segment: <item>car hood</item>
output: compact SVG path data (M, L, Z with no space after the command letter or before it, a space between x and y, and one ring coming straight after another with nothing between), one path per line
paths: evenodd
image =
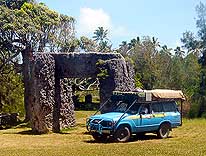
M116 121L124 114L124 117L127 116L127 112L126 114L122 113L118 112L109 112L111 113L106 113L98 115L91 116L90 119L97 119L108 120L112 121L110 120Z

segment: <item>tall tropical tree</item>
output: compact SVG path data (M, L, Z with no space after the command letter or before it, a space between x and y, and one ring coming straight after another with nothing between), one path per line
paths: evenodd
M129 48L129 44L128 46L127 41L122 41L122 43L120 44L118 49L117 50L118 52L122 54L122 55L126 57L128 53Z
M157 52L157 46L156 41L154 42L153 38L151 38L147 36L146 36L141 39L138 36L136 39L132 39L128 44L128 48L127 55L132 58L135 64L136 78L140 80L142 83L144 88L147 89L151 89L155 86L154 85L156 78L155 67L156 69L155 60L155 56Z
M110 44L110 40L107 38L108 34L108 30L104 30L104 28L102 27L97 27L99 28L94 31L94 36L93 36L95 43L96 41L99 46L98 49L99 52L107 52L111 51L112 44Z
M94 35L93 37L95 41L99 42L103 42L104 40L108 40L107 36L108 34L108 30L104 30L104 28L102 27L97 27L99 28L95 30Z
M25 95L28 95L30 91L29 91L27 86L30 85L29 68L29 61L31 58L31 51L42 51L40 52L48 51L74 51L76 43L74 39L74 18L65 15L61 15L54 11L49 9L47 6L41 3L28 3L31 1L18 0L19 4L17 1L9 0L1 0L0 7L0 64L0 73L8 70L4 69L11 64L18 64L17 58L21 53L23 60L22 68L24 77L23 79L25 88ZM25 101L25 107L28 111L28 106L29 102L27 98L29 96L25 96L24 103ZM28 119L30 112L26 111L26 119Z
M88 38L84 36L83 35L80 39L80 48L86 52L94 51L92 52L94 52L98 50L98 45L95 43L97 42L95 42L91 39Z
M205 84L206 78L205 79L206 75L206 4L204 4L201 1L196 7L197 17L196 24L197 29L198 27L198 32L196 37L193 32L185 32L183 35L182 42L184 43L184 47L188 49L188 53L193 53L197 56L199 57L199 63L201 66L200 78L201 80L199 87L199 89L193 97L194 100L193 103L196 103L196 108L195 106L196 111L196 115L197 117L206 116L206 82Z

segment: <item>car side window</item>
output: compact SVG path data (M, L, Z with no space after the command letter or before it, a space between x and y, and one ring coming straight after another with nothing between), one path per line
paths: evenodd
M137 114L138 110L139 110L140 104L136 103L128 110L128 113L135 114Z
M147 104L142 104L140 111L140 114L149 114L150 112L149 105Z
M167 102L169 103L165 103L163 106L165 112L176 112L177 110L176 103L174 102Z
M163 108L161 103L152 103L151 108L152 106L152 113L156 113L163 112Z

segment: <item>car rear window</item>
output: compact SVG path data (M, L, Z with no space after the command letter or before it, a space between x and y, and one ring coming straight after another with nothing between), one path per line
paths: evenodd
M152 112L154 113L163 112L163 108L161 103L153 103L152 106Z
M163 106L165 112L176 112L177 109L176 104L175 102L170 102L168 103L164 103Z

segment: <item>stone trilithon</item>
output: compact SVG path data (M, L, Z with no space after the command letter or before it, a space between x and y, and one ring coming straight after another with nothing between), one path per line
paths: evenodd
M29 71L29 75L31 84L29 89L31 93L28 94L29 104L29 112L31 112L30 119L33 132L42 133L46 133L50 131L59 132L63 128L69 127L75 125L74 106L72 99L72 88L69 82L69 78L80 78L97 77L98 73L100 72L99 69L106 69L108 75L101 79L100 80L100 101L102 105L111 95L113 90L120 91L129 91L134 90L134 71L131 63L126 62L124 58L120 54L114 53L97 53L91 52L89 53L34 53L33 57L30 61ZM111 109L109 106L105 106L103 111L108 111ZM97 63L100 61L101 59L101 63Z

